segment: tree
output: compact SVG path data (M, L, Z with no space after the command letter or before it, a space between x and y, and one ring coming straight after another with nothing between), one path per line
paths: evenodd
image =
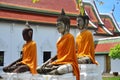
M109 56L113 59L120 59L120 44L117 44L116 46L110 49L110 51Z

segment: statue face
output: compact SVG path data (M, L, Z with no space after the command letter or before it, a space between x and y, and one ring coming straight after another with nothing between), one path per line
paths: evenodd
M84 28L84 26L85 22L84 22L83 18L79 17L77 19L77 25L80 30Z
M65 27L64 23L60 21L61 22L57 22L57 24L56 24L58 32L62 34L65 32Z
M25 41L29 41L32 40L32 31L30 29L29 32L27 28L25 28L22 33L23 38Z
M26 42L27 41L29 40L28 36L27 31L24 30L22 36L23 34L23 38Z

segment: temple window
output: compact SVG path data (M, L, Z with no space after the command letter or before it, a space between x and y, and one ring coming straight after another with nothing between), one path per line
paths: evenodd
M43 62L45 62L49 59L51 58L51 51L44 51L43 54Z
M0 51L0 66L4 66L4 51Z

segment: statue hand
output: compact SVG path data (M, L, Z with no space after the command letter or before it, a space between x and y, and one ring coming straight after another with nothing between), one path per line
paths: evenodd
M50 63L47 65L45 66L49 67L52 67L54 65Z
M49 62L50 63L54 62L53 61L52 58Z
M21 62L17 62L16 65L18 65L23 64Z

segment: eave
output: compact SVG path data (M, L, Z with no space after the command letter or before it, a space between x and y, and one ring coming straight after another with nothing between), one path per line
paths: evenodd
M84 3L84 7L90 19L93 23L99 23L99 21L93 7L90 3Z
M97 25L96 27L95 23L98 23L98 19L97 19L95 11L93 10L93 6L91 4L87 3L84 2L84 7L87 15L89 16L90 20L89 25L92 25L87 27L92 28L93 28L97 29ZM90 13L89 14L89 12L90 12Z
M118 32L118 30L117 30L113 21L109 15L101 15L102 20L104 23L107 29L111 31L112 32L116 32L114 31Z
M94 1L92 2L92 1L84 1L84 4L85 4L85 9L87 14L88 14L92 22L98 28L96 29L96 35L101 34L101 35L113 35L111 32L107 30L107 28L104 27L104 23L102 21L100 17L99 13L95 4ZM102 32L101 32L102 31ZM101 33L102 33L102 34Z
M110 53L106 52L95 52L96 55L108 55Z

